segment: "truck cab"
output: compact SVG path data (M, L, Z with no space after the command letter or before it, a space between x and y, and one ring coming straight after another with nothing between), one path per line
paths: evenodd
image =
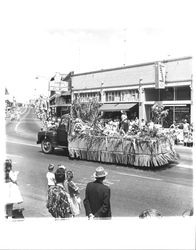
M37 144L41 144L42 153L49 154L53 152L55 148L62 148L66 150L68 149L68 124L69 126L68 121L66 121L62 119L58 127L52 127L45 130L42 130L38 132L38 135Z

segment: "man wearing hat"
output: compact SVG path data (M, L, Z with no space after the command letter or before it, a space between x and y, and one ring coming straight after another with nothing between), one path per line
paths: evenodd
M59 163L57 167L59 168L57 169L61 168L59 169L64 169L65 173L66 171L66 167L60 163L60 165Z
M103 184L104 179L106 178L107 172L106 173L103 167L97 167L95 174L94 172L95 181L93 182L88 183L86 188L85 197L84 201L83 201L86 213L86 215L90 218L94 217L103 218L111 217L110 195L110 188L107 186Z

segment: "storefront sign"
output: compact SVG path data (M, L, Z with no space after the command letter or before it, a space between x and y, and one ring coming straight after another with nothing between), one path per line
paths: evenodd
M164 89L165 87L165 66L164 64L160 62L156 62L155 65L155 88L158 89Z
M188 107L182 107L178 106L180 107L175 107L175 112L182 112L189 113L190 112L190 108Z
M62 81L57 82L55 81L51 81L49 85L49 91L54 91L59 92L64 91L68 91L68 82Z

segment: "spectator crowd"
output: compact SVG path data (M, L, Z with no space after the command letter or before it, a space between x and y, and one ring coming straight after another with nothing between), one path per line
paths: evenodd
M72 170L67 170L65 166L59 163L55 168L55 164L49 164L46 172L47 184L47 200L46 207L53 218L71 218L79 216L81 214L82 206L82 201L80 195L80 189L74 181L74 174ZM110 219L112 216L112 211L110 199L111 197L111 191L109 186L104 184L104 180L108 174L102 166L98 166L93 174L94 180L88 183L85 190L85 195L83 202L86 216L90 219ZM14 210L13 208L15 204L23 204L23 199L18 184L17 177L19 172L12 169L12 160L6 160L5 165L5 185L4 192L6 216L8 220L15 218ZM139 218L154 217L162 217L162 214L157 209L146 209L139 214ZM183 217L193 215L193 209L186 209L182 214ZM19 212L21 213L24 209L20 206ZM24 218L23 214L20 214L20 218Z

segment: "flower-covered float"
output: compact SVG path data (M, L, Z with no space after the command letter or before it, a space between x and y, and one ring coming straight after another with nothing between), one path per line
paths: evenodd
M87 103L82 103L76 100L72 107L71 122L68 141L69 141L68 148L70 157L79 159L102 162L108 163L121 164L128 166L145 167L159 167L170 163L177 160L177 155L174 148L174 141L168 132L167 134L154 126L153 129L146 126L141 128L136 124L131 127L126 134L121 129L118 121L108 121L106 124L99 115L98 109L100 105L95 101L92 100Z

